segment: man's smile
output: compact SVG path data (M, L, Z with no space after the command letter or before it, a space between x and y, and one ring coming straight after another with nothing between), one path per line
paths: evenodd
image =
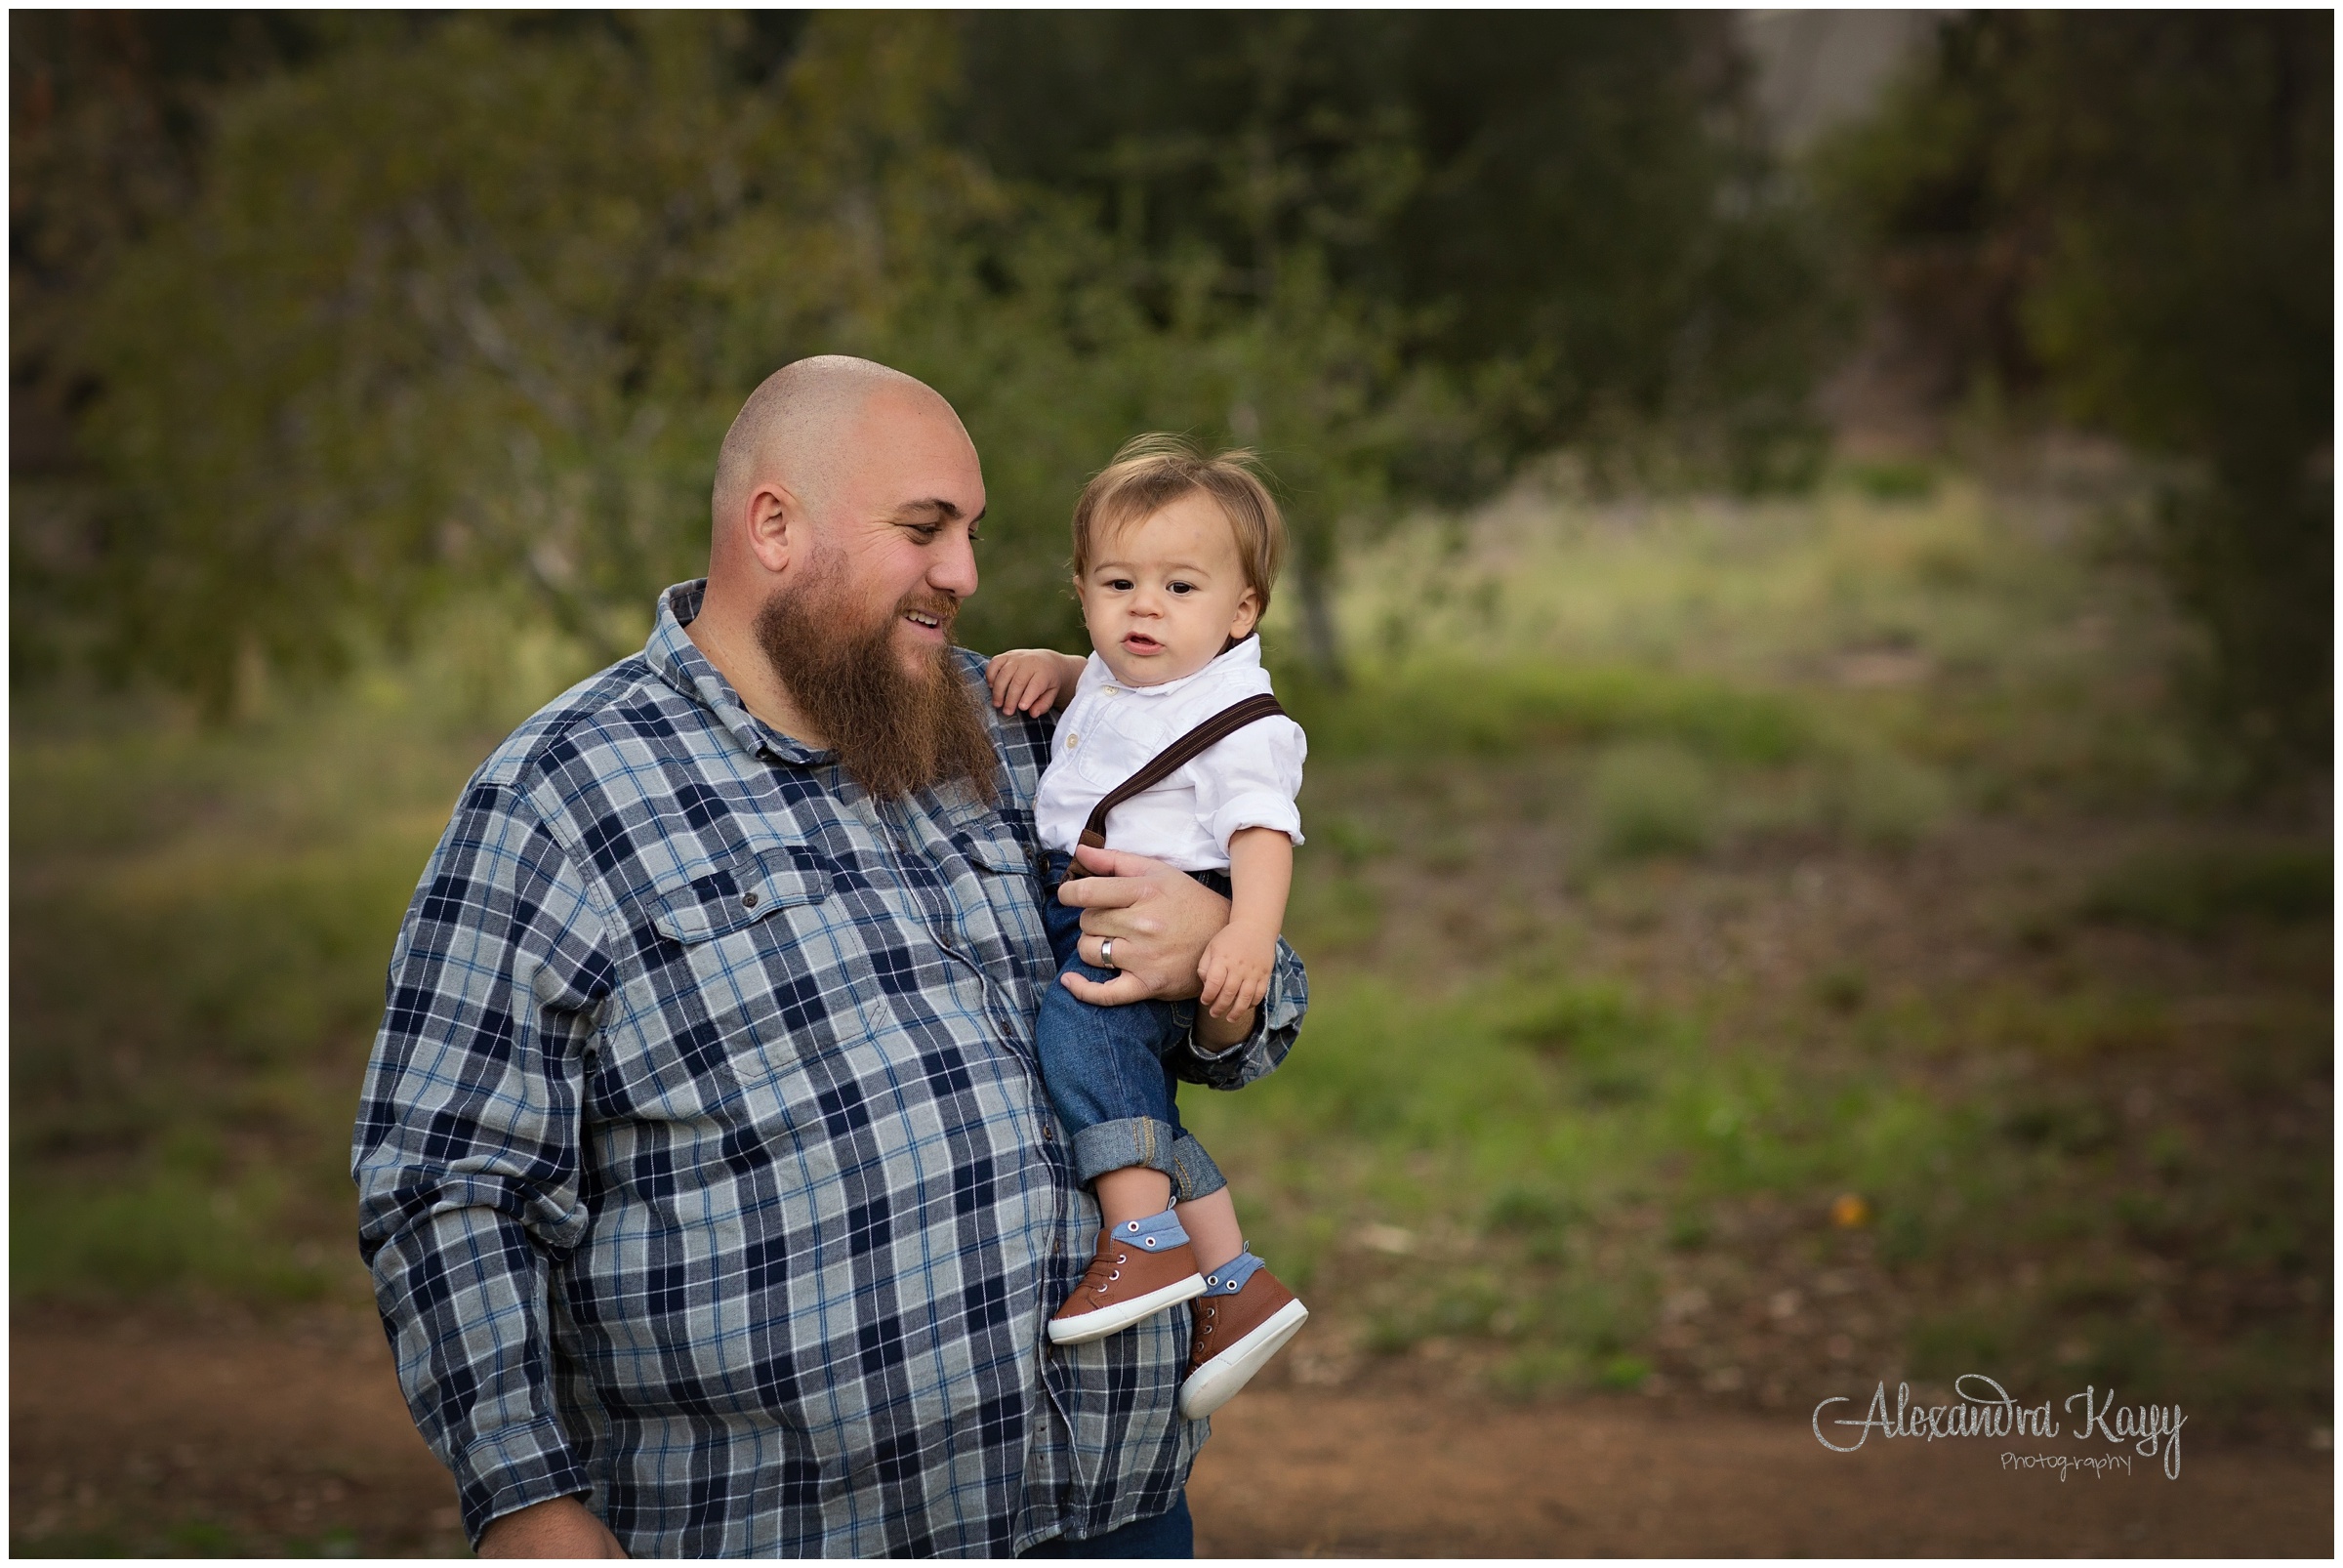
M905 605L899 618L913 629L912 634L917 640L941 642L948 640L949 631L956 617L956 606L949 607L931 604L919 607Z

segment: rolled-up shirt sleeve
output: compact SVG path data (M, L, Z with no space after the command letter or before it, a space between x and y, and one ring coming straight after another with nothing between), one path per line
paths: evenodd
M577 1244L586 1230L580 1148L587 1046L613 971L601 949L606 929L575 866L520 796L505 786L474 782L454 815L412 900L391 960L385 1018L374 1046L353 1140L352 1172L359 1190L360 1239L405 1397L423 1436L457 1479L467 1533L474 1543L493 1518L542 1501L588 1492L592 1484L557 1412L547 1300L553 1261Z
M1268 827L1287 834L1296 846L1304 842L1296 803L1306 753L1306 738L1300 726L1289 718L1273 717L1251 723L1216 743L1181 771L1194 784L1199 820L1225 851L1235 833L1249 827Z
M1217 1090L1237 1090L1264 1076L1281 1064L1295 1043L1308 1006L1307 977L1300 959L1281 936L1264 998L1259 1006L1254 1030L1246 1040L1214 1052L1198 1047L1192 1034L1182 1048L1166 1058L1177 1078Z

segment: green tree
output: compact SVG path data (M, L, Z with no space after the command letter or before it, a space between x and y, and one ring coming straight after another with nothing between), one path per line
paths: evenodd
M923 375L960 406L987 458L993 523L966 633L980 645L1074 638L1064 524L1080 482L1134 431L1169 428L1263 448L1295 518L1297 595L1315 662L1338 674L1326 594L1342 531L1414 498L1477 494L1523 452L1632 423L1743 433L1722 445L1754 453L1797 422L1811 345L1778 303L1812 293L1746 137L1710 121L1737 100L1721 33L1698 23L1608 22L1573 31L1365 17L947 19L840 14L813 18L489 16L302 23L291 46L187 89L185 179L85 268L48 342L78 396L72 446L91 480L69 505L16 476L19 671L27 642L184 684L226 706L247 667L328 670L450 594L499 593L606 653L637 637L650 593L702 560L711 455L737 401L771 367L806 352L862 351ZM1007 123L999 105L1038 101L1066 111ZM1024 78L1002 75L1019 38L1034 40Z
M1727 17L1687 13L979 13L967 19L966 137L998 169L1090 197L1102 224L1158 256L1205 254L1218 262L1221 296L1265 301L1296 251L1337 290L1387 311L1407 366L1436 368L1468 392L1488 440L1457 442L1448 430L1412 457L1402 478L1414 493L1472 495L1520 455L1664 428L1713 475L1750 485L1794 478L1820 448L1806 394L1840 326L1812 216L1771 162L1750 112L1744 61Z
M2160 562L2177 598L2206 629L2212 653L2199 695L2223 735L2263 771L2319 763L2331 734L2332 20L2325 13L1981 13L1945 24L1934 48L1870 124L1849 130L1824 156L1826 174L1870 241L1891 298L1961 374L2042 391L2057 413L2182 465L2161 500Z

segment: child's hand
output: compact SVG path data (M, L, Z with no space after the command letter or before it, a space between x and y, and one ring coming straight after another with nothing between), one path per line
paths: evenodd
M1199 1000L1207 1013L1231 1021L1259 1005L1265 995L1275 956L1275 935L1264 941L1256 934L1232 926L1224 928L1207 946L1197 966L1202 987Z
M993 701L1004 713L1021 712L1038 716L1053 708L1066 688L1067 656L1046 649L1018 649L998 654L989 661L986 678Z

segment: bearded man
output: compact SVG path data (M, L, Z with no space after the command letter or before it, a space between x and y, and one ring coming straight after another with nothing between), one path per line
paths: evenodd
M457 1480L467 1529L483 1555L1189 1554L1183 1482L1205 1428L1175 1415L1187 1319L1176 1313L1084 1346L1051 1347L1044 1324L1085 1270L1099 1218L1051 1125L1031 1035L1040 986L1051 982L1031 805L1048 736L985 705L981 660L949 643L957 606L978 586L972 545L985 499L977 454L948 403L920 382L869 362L826 355L782 368L747 401L719 457L709 577L666 591L646 647L555 699L503 744L468 784L401 928L353 1143L363 1249L413 1418ZM1194 997L1198 955L1227 919L1224 900L1159 862L1086 850L1093 876L1061 895L1084 908L1086 959L1110 937L1122 975L1084 994L1096 1001ZM1301 968L1286 950L1254 1017L1196 1020L1182 1076L1233 1088L1282 1060L1307 1002Z

